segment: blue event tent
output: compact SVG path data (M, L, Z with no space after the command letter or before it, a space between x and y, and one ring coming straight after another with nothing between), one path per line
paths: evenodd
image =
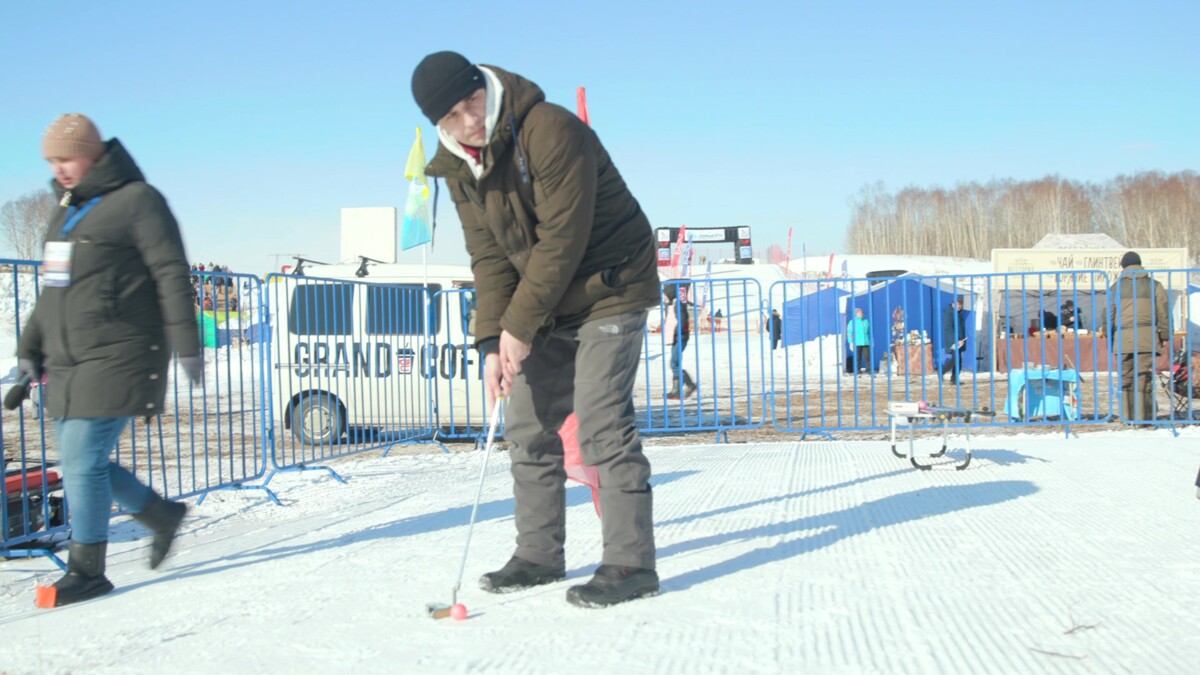
M847 290L833 286L816 290L784 303L782 315L783 319L782 342L785 347L810 341L826 335L836 335L844 332L845 322L841 317L840 307L842 298L850 294Z
M952 279L911 275L904 275L872 284L868 289L860 291L846 298L841 321L842 332L856 308L862 308L871 325L872 343L875 353L881 356L891 344L892 311L898 306L904 309L905 332L922 331L932 340L936 361L940 364L950 358L943 345L950 340L943 339L944 312L957 296L963 296L966 313L967 342L962 361L964 370L976 370L976 343L973 292L968 288L960 287L952 283Z
M940 363L950 357L943 347L944 312L957 296L963 295L966 312L967 342L963 358L963 369L976 369L976 343L973 292L968 288L958 286L950 279L912 275L903 275L869 284L861 281L852 282L851 288L860 289L853 293L843 286L828 286L784 302L782 341L785 346L801 344L829 335L845 336L846 326L855 309L861 307L870 323L875 366L891 346L892 314L895 307L902 307L905 311L905 332L922 331L932 341L936 360ZM845 363L849 363L849 346Z

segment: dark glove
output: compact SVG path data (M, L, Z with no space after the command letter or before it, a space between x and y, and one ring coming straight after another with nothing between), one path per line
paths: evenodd
M18 366L19 381L6 392L3 401L4 408L11 411L17 409L28 396L31 383L40 379L41 371L39 364L30 359L18 359Z
M193 386L202 385L204 378L204 360L202 355L196 356L185 356L178 357L179 366L184 370Z
M40 380L42 373L42 369L40 365L31 359L25 359L23 358L18 360L18 380L25 380L27 377L29 382L36 382Z

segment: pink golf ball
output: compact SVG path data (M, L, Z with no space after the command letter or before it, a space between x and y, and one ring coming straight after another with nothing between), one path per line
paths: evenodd
M452 606L450 611L450 615L453 620L460 621L466 619L468 615L468 611L464 604L459 603Z

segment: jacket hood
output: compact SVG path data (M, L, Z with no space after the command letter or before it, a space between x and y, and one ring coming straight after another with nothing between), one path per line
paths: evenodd
M530 110L545 99L544 93L538 85L523 77L494 66L480 64L480 68L485 71L485 77L495 77L503 88L495 121L483 153L483 174L487 173L501 156L514 144L515 136ZM433 158L426 167L426 174L435 177L451 177L465 179L475 178L459 148L457 153L447 147L447 137L439 131L439 146Z
M76 204L86 201L96 196L108 193L130 182L144 181L144 177L135 162L117 138L113 138L106 142L107 149L75 188L69 191L60 184L57 179L51 179L51 186L60 202L65 194L70 193L70 204Z
M485 143L492 138L499 121L503 106L502 101L505 89L502 83L492 70L482 65L479 70L484 74L486 103L485 116ZM454 155L462 159L475 177L478 178L483 174L484 166L474 160L464 148L449 132L439 126L437 128L440 145Z

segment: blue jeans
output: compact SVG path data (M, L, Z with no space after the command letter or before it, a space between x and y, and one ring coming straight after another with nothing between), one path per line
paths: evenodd
M674 377L681 377L682 354L686 346L681 341L677 341L674 345L671 346L670 369Z
M142 483L129 471L110 460L111 453L130 418L73 418L56 420L62 462L63 484L70 511L70 523L72 530L72 541L85 545L108 541L108 525L113 499L130 513L140 513L154 500L154 492Z

